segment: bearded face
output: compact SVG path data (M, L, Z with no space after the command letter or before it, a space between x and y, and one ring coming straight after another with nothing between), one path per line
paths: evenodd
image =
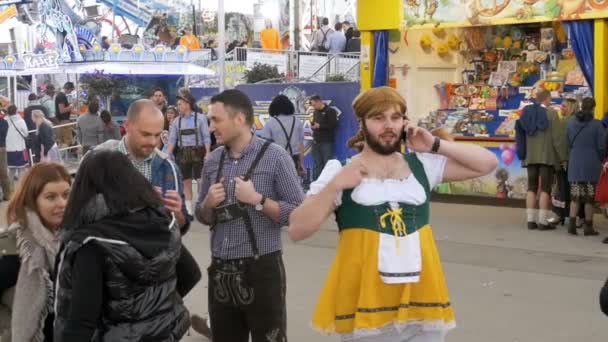
M362 128L367 145L375 152L382 155L390 155L396 152L400 152L402 143L402 132L403 128L401 125L401 129L386 128L375 133L370 131L367 124L364 121Z

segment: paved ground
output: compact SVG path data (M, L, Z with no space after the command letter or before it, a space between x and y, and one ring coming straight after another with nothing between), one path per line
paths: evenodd
M571 237L562 228L552 232L527 231L523 226L524 210L517 209L434 203L432 207L432 222L444 266L457 319L457 328L448 335L447 342L605 342L608 338L608 319L599 310L598 293L608 274L608 245L601 244L601 237ZM284 239L285 261L288 280L288 326L289 340L293 342L325 341L339 341L335 338L319 335L309 327L309 321L321 286L333 257L337 236L335 224L328 221L321 232L309 240L297 244ZM204 270L209 263L208 230L197 222L184 240ZM186 300L189 309L196 313L206 313L206 275ZM608 235L608 222L597 215L597 226L604 236ZM206 341L193 332L184 342ZM0 205L0 212L4 213L4 205ZM3 214L0 221L4 223Z
M608 339L608 319L598 309L598 291L608 275L608 245L601 244L601 238L570 237L563 229L551 232L526 231L523 224L524 214L523 209L513 209L434 203L432 209L432 222L444 265L457 320L457 328L447 336L449 342L569 342L576 341L603 342ZM285 239L285 258L288 280L288 324L289 340L293 342L323 341L337 341L337 339L320 335L309 328L309 322L320 288L333 257L337 236L335 224L328 221L323 230L310 240L296 244ZM185 240L203 268L209 263L207 227L196 224ZM206 313L206 277L186 299L191 312ZM604 236L608 235L608 222L598 216L598 228ZM190 342L206 340L193 333L184 340Z

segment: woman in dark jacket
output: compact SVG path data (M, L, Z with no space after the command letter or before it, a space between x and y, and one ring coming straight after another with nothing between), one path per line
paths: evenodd
M556 217L548 219L548 223L553 226L560 224L564 225L567 217L569 217L570 193L570 186L567 175L567 165L556 165L555 178L552 191L553 211ZM579 105L577 100L572 98L566 98L561 105L561 117L557 123L559 126L560 134L554 136L554 139L564 140L556 145L563 149L561 155L569 157L567 138L568 123L579 110ZM584 221L584 210L579 209L579 217ZM577 225L577 227L582 226L582 223Z
M602 289L600 293L600 305L601 309L604 314L608 315L608 280L607 280Z
M584 236L592 236L600 234L593 227L593 207L595 199L595 188L600 176L605 155L605 132L602 123L594 118L595 100L591 98L586 98L582 101L581 111L576 114L574 119L569 122L567 132L567 138L570 149L570 157L568 167L568 180L571 185L571 193L570 220L568 228L568 232L573 235L577 235L575 218L580 205L584 205L585 215Z
M137 171L127 157L118 151L92 151L85 156L77 174L64 220L57 286L55 332L55 340L64 342L79 341L179 341L185 334L189 326L189 315L176 288L176 264L181 250L181 235L162 206L162 200L144 176Z

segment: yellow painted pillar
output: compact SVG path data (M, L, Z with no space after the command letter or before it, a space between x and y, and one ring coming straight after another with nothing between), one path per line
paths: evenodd
M372 87L373 78L374 56L375 47L373 37L374 31L389 30L398 30L401 25L403 17L403 0L358 0L357 5L357 26L362 35L361 40L361 87L362 91L366 90Z
M361 92L369 89L372 87L373 79L375 53L374 52L374 41L373 32L369 31L361 32L361 61L360 59L361 70L360 74Z
M607 46L608 36L608 21L605 19L596 19L594 25L594 97L596 101L596 106L595 117L601 120L606 112L608 112L608 59Z

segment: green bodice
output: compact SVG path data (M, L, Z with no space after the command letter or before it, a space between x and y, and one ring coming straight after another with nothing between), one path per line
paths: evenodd
M391 217L386 216L384 219L385 227L382 226L383 216L392 209L388 203L372 206L365 206L357 203L352 200L351 196L353 189L343 191L342 203L336 210L336 219L340 231L355 228L362 228L392 235L394 234L391 223ZM430 210L429 206L430 200L430 185L422 163L418 158L415 153L409 153L404 156L409 165L411 172L424 189L426 194L427 200L422 204L418 206L404 203L399 203L402 213L401 218L405 224L407 235L415 232L429 223Z

